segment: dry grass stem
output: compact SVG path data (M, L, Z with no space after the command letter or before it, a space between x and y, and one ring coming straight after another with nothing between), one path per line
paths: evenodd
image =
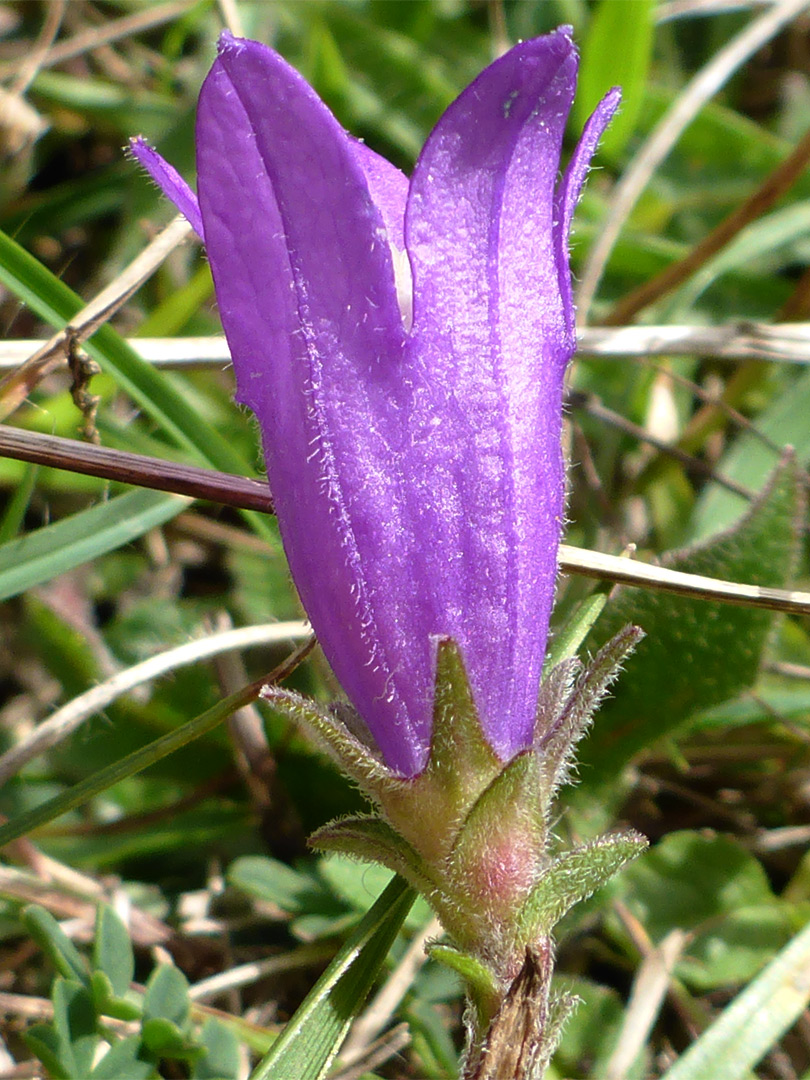
M328 962L335 954L334 944L319 942L299 946L293 951L238 965L217 974L201 980L191 986L188 993L193 1001L198 1002L211 1000L231 990L246 987L266 977L291 971L310 968Z
M810 322L767 323L752 321L739 321L715 326L661 325L586 327L578 330L578 359L646 359L657 356L697 356L730 361L759 360L805 365L810 363ZM220 368L230 365L231 357L224 336L205 337L133 338L127 342L141 358L162 369ZM0 343L0 371L12 370L49 343L38 339L8 339ZM62 354L54 367L67 367L67 361Z
M561 544L559 552L559 566L562 571L634 586L658 589L693 597L798 614L810 614L810 593L798 591L764 587L709 578L637 562L629 558L590 551ZM217 500L227 505L245 508L244 495L255 500L257 483L246 478L204 469L194 470L190 467L182 467L187 493L194 495L195 472L201 473L198 497ZM0 452L26 460L41 460L28 458L18 445L13 452L4 448L12 442L8 434L12 431L17 442L27 433L0 425ZM140 482L144 485L166 490L159 476L160 460L149 458L149 473ZM98 454L111 453L94 446L93 451ZM33 440L55 437L36 435ZM82 471L93 473L93 468L83 467ZM4 776L0 767L0 782Z
M19 407L42 378L66 361L71 348L88 338L118 310L156 270L171 251L192 234L191 225L179 214L132 262L124 271L76 315L66 327L55 335L20 367L0 381L0 419L4 419Z
M771 173L757 190L710 232L682 259L672 264L621 299L603 321L603 325L619 326L630 322L642 310L683 283L722 249L749 224L767 212L804 172L810 159L810 130L785 160Z
M85 443L78 440L40 434L0 424L0 455L15 459L99 477L103 479L146 487L192 498L213 501L268 513L272 512L272 500L266 483L248 478L218 473L212 470Z
M132 14L83 31L47 49L37 60L36 70L53 66L113 42L155 27L178 17L193 8L195 0L174 0L168 3L157 5L150 4ZM28 67L31 57L27 54L22 58L0 64L0 79L22 74Z
M634 979L628 1005L616 1044L616 1048L607 1065L603 1080L626 1080L636 1058L646 1042L666 997L673 970L687 942L687 936L682 930L676 929L666 935L659 945L647 951Z

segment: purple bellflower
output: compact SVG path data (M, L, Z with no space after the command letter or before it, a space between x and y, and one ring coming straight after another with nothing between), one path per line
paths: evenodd
M390 769L414 777L425 767L431 736L437 639L451 637L460 648L485 735L504 763L532 742L564 514L564 472L560 442L564 375L576 343L567 245L572 216L596 143L619 103L619 90L611 91L593 113L563 175L559 175L562 140L576 85L577 54L566 27L518 45L488 67L445 112L426 142L411 179L346 133L306 81L271 48L226 34L200 95L197 122L198 195L143 140L133 140L132 153L205 241L221 315L235 366L239 400L254 410L261 428L268 478L291 571L323 652Z
M597 141L620 101L615 89L600 102L560 178L560 149L576 83L577 55L567 27L518 45L488 67L439 119L409 179L344 131L304 79L270 48L226 35L200 94L197 123L198 194L141 139L131 151L205 241L240 398L259 418L271 490L292 574L321 645L357 714L327 709L276 686L263 691L275 708L307 726L367 795L373 811L326 824L310 840L314 846L374 860L401 874L431 902L452 944L432 946L432 954L464 977L470 1001L465 1078L538 1080L574 1000L550 994L554 924L646 845L631 831L607 836L561 853L550 844L550 809L578 738L641 631L627 627L584 669L574 657L563 658L541 682L564 511L564 471L560 441L564 377L576 343L567 245L572 216ZM366 726L383 760L351 732Z

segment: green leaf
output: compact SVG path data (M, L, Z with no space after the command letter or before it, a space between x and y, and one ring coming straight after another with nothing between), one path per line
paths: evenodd
M606 1074L608 1061L621 1030L623 1015L622 1001L615 990L583 978L572 978L568 976L564 981L566 989L575 995L580 1003L566 1025L553 1063L564 1076L587 1075L596 1080ZM635 1078L644 1074L634 1071L630 1075ZM583 1062L588 1062L590 1067L586 1069Z
M53 984L52 996L54 1011L54 1027L59 1036L63 1061L71 1060L71 1077L81 1077L89 1075L99 1038L97 1032L97 1021L91 996L85 985L57 977Z
M34 1025L24 1032L23 1037L27 1046L46 1067L53 1080L72 1080L74 1062L68 1046L67 1051L68 1060L62 1060L66 1048L53 1025L49 1024Z
M647 840L639 834L627 831L615 835L603 837L557 856L543 873L520 912L519 929L520 940L527 942L548 934L573 905L588 897L604 884L626 863L638 857L648 846Z
M91 1080L149 1080L157 1075L154 1062L143 1056L144 1048L139 1035L130 1035L113 1044L91 1073Z
M0 547L0 600L7 599L91 560L123 546L176 516L189 506L189 500L183 497L147 490L136 490L113 498L58 522L12 540Z
M147 1051L156 1058L164 1058L186 1060L197 1060L203 1052L197 1043L192 1040L175 1024L170 1020L160 1017L153 1017L143 1021L141 1032L142 1042Z
M326 898L325 891L312 874L297 870L278 860L265 856L245 856L233 862L226 873L229 883L249 895L274 904L282 910L291 914L321 909L319 902Z
M662 1080L705 1080L718 1076L718 1064L722 1063L722 1080L743 1080L802 1014L810 1000L810 924L787 945L765 969L721 1014L665 1074Z
M368 863L358 866L357 859L337 853L330 853L318 861L318 874L328 886L333 904L337 899L361 915L365 914L373 900L383 891L390 881L390 874L387 868L375 863ZM417 894L404 921L405 929L412 932L422 929L431 916L431 910L426 900ZM331 910L322 906L320 911Z
M443 944L434 944L427 947L428 956L454 971L463 979L478 1010L481 1026L487 1017L493 1014L504 996L497 979L491 970L475 958L450 946Z
M677 975L683 982L702 991L743 982L753 976L789 939L793 930L794 907L779 901L773 893L765 871L757 859L736 840L722 836L707 836L699 832L683 831L666 835L645 857L625 871L620 884L622 900L657 944L676 928L689 932L689 942L677 965Z
M575 656L602 612L607 602L607 595L603 593L593 593L578 605L561 628L554 632L549 644L544 662L544 676L560 663Z
M187 979L179 969L170 964L162 964L153 971L147 984L143 1007L143 1016L145 1021L154 1018L166 1019L181 1029L187 1023L190 1010L189 985Z
M93 967L106 975L109 980L113 993L117 997L123 997L127 992L134 977L134 956L128 932L122 921L109 905L103 904L98 907L93 960Z
M806 422L810 408L810 370L805 370L789 381L789 386L756 417L756 432L743 431L734 441L730 448L717 464L718 473L752 491L760 491L777 462L778 454L771 444L794 447L799 463L806 468L810 462L810 425ZM702 540L733 524L745 510L745 503L741 496L716 483L708 483L696 503L690 534L693 540Z
M615 85L622 88L622 104L601 141L600 152L613 161L618 158L635 129L646 90L653 43L653 20L654 0L635 0L631 3L618 3L614 0L601 0L592 19L582 50L577 92L573 110L574 122L577 132L581 131L591 113L604 95Z
M691 938L687 950L680 958L676 967L676 975L687 986L699 992L706 992L743 984L755 976L780 948L784 947L795 931L797 923L804 922L809 914L805 905L799 913L791 905L772 902L748 907L742 906L728 913L719 924L708 924Z
M205 1056L198 1060L194 1066L192 1073L193 1080L238 1080L240 1067L239 1043L234 1034L222 1024L212 1018L205 1021L200 1034L200 1041L206 1051Z
M622 880L624 901L643 924L654 943L660 942L675 926L690 932L709 920L715 920L739 907L763 904L775 900L763 867L738 841L726 836L707 836L698 832L685 830L667 835L639 862L628 868Z
M674 730L696 712L735 696L755 682L775 616L766 610L684 598L670 594L622 587L616 590L596 629L602 641L630 622L641 627L647 633L632 659L630 675L620 683L620 692L603 704L598 720L580 752L582 786L592 787L612 780L635 753L651 745ZM677 570L756 585L785 587L791 580L795 565L797 526L803 504L794 461L781 464L764 493L735 528L699 546L663 558L664 565Z
M250 1080L318 1080L326 1074L343 1041L354 1016L358 1013L376 977L414 899L414 894L400 878L394 878L343 947L292 1018L267 1055L253 1072Z
M45 953L55 968L65 979L77 981L85 985L89 983L89 973L84 959L70 940L64 933L56 920L45 908L32 904L24 910L22 917L29 934Z
M89 777L66 792L0 826L0 847L51 821L72 809L85 803L114 784L147 768L176 750L212 730L240 707L254 700L258 695L258 688L253 685L233 694L191 721Z
M103 1015L122 1020L128 1021L140 1019L141 1015L141 1008L139 1003L115 994L109 977L102 971L92 971L91 980L91 990L97 1013Z

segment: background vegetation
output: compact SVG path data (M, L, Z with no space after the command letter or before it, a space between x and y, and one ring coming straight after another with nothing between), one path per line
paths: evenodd
M347 127L407 170L440 112L501 48L569 21L583 50L581 89L568 146L600 93L621 82L626 101L581 202L572 249L584 321L636 327L608 357L585 347L573 373L567 437L572 464L567 543L730 581L782 589L807 583L802 492L810 449L810 271L810 143L810 18L804 5L685 0L503 0L266 0L262 2L48 2L0 6L0 320L5 373L121 276L172 214L120 147L140 132L191 179L195 99L224 23L275 46L309 79ZM0 457L0 812L36 830L6 846L0 873L0 1077L245 1077L385 886L385 872L307 853L306 832L357 805L359 797L300 733L259 703L218 724L217 703L283 662L306 635L271 517L52 468L45 443L43 465ZM810 1078L810 856L810 627L806 616L626 587L612 593L585 646L591 650L628 619L649 633L585 745L578 785L559 812L560 837L586 837L621 821L649 835L651 851L568 917L559 940L559 979L584 999L552 1065L552 1077L591 1078ZM14 432L65 437L252 478L262 470L253 419L231 403L232 373L221 362L170 372L139 357L138 340L219 334L208 265L195 242L174 245L86 348L94 368L77 348L0 385L0 411ZM460 985L424 958L423 941L439 932L421 901L412 907L377 981L376 1010L364 1014L335 1068L341 1077L452 1078L461 1037ZM555 624L561 627L585 599L610 592L610 584L572 573L561 578ZM338 692L316 649L287 682L325 700ZM210 637L257 626L251 643L211 656ZM737 61L728 50L767 17L774 25ZM694 344L677 348L650 326L681 327ZM596 290L600 237L617 232ZM135 666L165 654L161 677ZM34 742L46 719L55 732L49 748ZM776 470L786 443L797 451Z

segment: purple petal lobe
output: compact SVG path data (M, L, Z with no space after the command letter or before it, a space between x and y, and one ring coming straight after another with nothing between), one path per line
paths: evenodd
M423 761L430 723L411 709L413 676L409 653L412 629L408 608L415 583L406 557L412 543L403 514L401 490L411 383L402 369L404 337L388 240L396 226L395 177L368 180L369 166L359 164L357 148L305 81L274 52L256 43L227 38L199 96L197 131L200 206L221 315L234 360L240 399L254 410L262 427L268 476L291 569L314 628L340 682L369 727L390 766L412 775ZM416 679L424 697L430 669L424 658ZM376 207L369 190L388 192Z
M560 269L560 290L572 323L574 318L570 273L568 266L568 242L573 216L591 161L601 137L619 106L621 99L621 90L615 86L600 102L587 122L557 190L555 216L557 224L555 231L558 265Z
M351 139L350 145L357 161L365 176L371 198L379 211L386 228L389 243L401 250L405 249L404 230L404 221L409 185L409 180L399 169L358 140Z
M129 150L138 163L149 175L161 190L174 204L178 211L184 215L198 236L204 240L203 225L197 198L187 183L171 165L167 162L141 137L130 139Z
M432 600L424 606L424 630L452 636L459 642L486 730L496 751L505 759L530 743L556 572L557 548L563 520L564 481L560 442L563 377L573 349L573 321L559 292L560 266L554 196L564 129L575 88L577 56L567 32L558 32L517 46L485 70L442 117L417 162L406 217L406 239L414 276L414 327L408 346L415 372L415 447L411 484L423 535L431 537L431 547L423 550L422 579L431 582Z
M392 164L360 142L352 140L355 157L365 176L372 199L380 213L386 230L386 234L391 251L398 300L405 329L409 330L412 323L412 278L410 264L405 248L404 221L409 185L408 178Z

